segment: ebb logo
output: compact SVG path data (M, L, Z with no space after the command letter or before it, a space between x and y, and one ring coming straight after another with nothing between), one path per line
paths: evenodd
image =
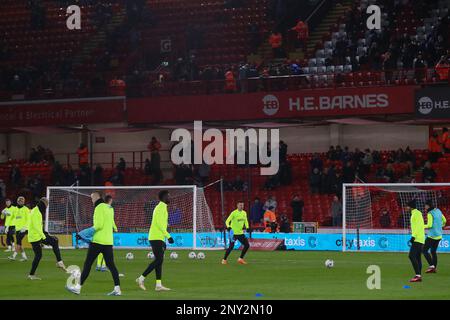
M423 97L419 99L418 104L418 111L422 114L426 115L430 113L433 109L433 102L431 98L427 97Z
M278 112L279 108L279 101L276 96L272 95L267 95L262 99L263 103L263 111L266 115L271 116L275 115Z

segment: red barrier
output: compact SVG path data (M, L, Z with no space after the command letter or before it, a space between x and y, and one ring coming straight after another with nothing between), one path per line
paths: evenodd
M236 120L246 120L313 117L346 116L386 114L410 114L414 112L414 92L417 86L386 86L384 87L350 88L324 89L289 91L269 93L232 94L176 97L160 97L136 99L129 99L127 103L129 123L147 123L184 122L196 120L213 121Z
M109 97L107 98L77 99L53 100L49 100L22 102L9 102L0 104L0 127L15 128L13 127L34 126L61 125L72 124L102 123L119 122L123 122L125 118L124 107L125 97Z

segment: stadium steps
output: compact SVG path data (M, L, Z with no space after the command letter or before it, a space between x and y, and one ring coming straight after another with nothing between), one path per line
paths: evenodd
M311 32L307 45L307 51L306 56L314 56L315 51L317 46L321 43L323 39L330 31L333 26L338 23L340 18L345 15L346 11L351 8L352 0L345 0L342 5L338 4L332 9L315 30Z
M73 61L75 66L80 66L84 64L89 59L92 57L94 51L98 48L106 46L106 36L107 32L111 32L112 31L123 23L125 19L125 9L121 8L120 12L112 16L110 23L106 24L104 28L100 30L94 35L90 39L78 54L74 57Z

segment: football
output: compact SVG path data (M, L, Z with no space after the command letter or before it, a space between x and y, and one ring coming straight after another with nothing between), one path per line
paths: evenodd
M188 256L190 259L195 259L196 257L196 253L194 252L190 252Z
M147 255L147 258L150 259L154 259L154 254L151 250Z
M126 255L126 259L129 260L133 260L134 258L134 254L130 252L129 251Z
M175 252L171 252L170 257L172 259L177 259L178 258L178 254Z
M334 261L330 259L327 259L325 262L325 266L328 268L330 268L334 267Z
M203 252L199 252L197 255L197 259L201 259L199 260L205 259L205 254Z

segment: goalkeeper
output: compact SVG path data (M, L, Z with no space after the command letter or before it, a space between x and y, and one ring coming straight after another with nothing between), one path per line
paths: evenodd
M416 200L411 200L405 208L411 212L411 217L410 221L411 229L412 236L410 241L411 245L409 254L409 258L416 274L409 282L421 282L422 280L421 272L422 268L422 264L421 257L425 240L424 222L422 212L417 209Z
M426 273L436 273L437 263L438 262L437 255L437 250L440 242L442 238L442 230L446 223L446 218L442 213L440 209L436 208L430 199L426 203L425 208L428 212L427 217L427 224L425 225L425 229L429 229L428 235L425 241L423 249L423 253L430 267L426 271Z
M93 227L85 230L92 234L92 240L89 246L86 258L81 275L80 282L72 287L65 287L71 292L75 294L80 294L82 286L88 277L92 266L99 254L102 253L104 257L106 264L112 275L114 283L114 290L107 295L120 296L121 294L119 275L118 271L114 262L113 247L113 237L114 219L113 212L110 207L105 203L101 196L100 192L96 191L91 194L91 199L94 206Z
M228 230L232 230L233 236L230 235L230 243L228 248L222 261L222 264L227 264L227 259L234 247L236 239L244 246L238 261L239 264L248 264L244 259L244 257L249 248L249 242L247 238L244 234L245 229L249 230L249 225L247 217L247 213L243 210L244 206L244 202L241 201L237 203L237 209L232 212L229 216L226 221L226 226Z
M43 230L42 217L42 213L45 212L48 205L48 201L47 198L41 198L37 205L32 209L29 216L28 235L28 240L32 246L33 251L35 256L32 263L32 267L29 274L28 278L31 280L40 280L40 278L36 277L35 274L37 268L42 257L42 245L50 245L52 248L55 255L57 262L56 264L59 269L67 270L63 262L61 257L60 250L57 238L52 236L48 233Z
M156 276L156 282L155 291L169 291L170 289L163 286L161 281L162 277L162 268L164 256L164 252L166 248L166 244L164 240L167 238L170 245L175 242L167 230L168 222L168 215L169 193L167 190L161 190L158 196L160 201L154 209L148 238L154 254L154 261L153 261L136 281L138 285L142 290L146 290L144 283L146 276L155 270Z
M1 217L3 219L5 219L5 229L7 248L4 252L11 252L15 251L14 244L15 225L14 220L14 213L17 208L18 207L13 206L11 201L10 199L6 199L5 204L6 206L4 210L2 210Z

